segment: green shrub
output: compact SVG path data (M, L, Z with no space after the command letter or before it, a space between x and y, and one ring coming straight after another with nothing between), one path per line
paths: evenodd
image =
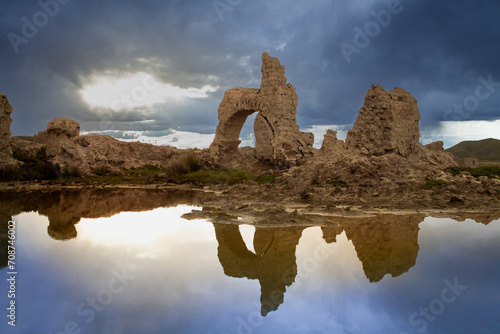
M445 171L450 173L455 176L456 175L463 171L469 172L471 175L475 177L486 176L490 178L495 178L500 177L500 166L485 166L481 167L449 167L445 169Z
M45 160L47 159L46 152L46 146L42 146L37 152L35 157L39 160Z
M161 168L157 166L148 164L148 165L143 166L138 169L141 170L157 172L161 170Z
M279 174L264 174L266 175L262 175L257 178L256 181L258 184L273 183L274 183L275 179L281 175Z
M70 177L80 177L81 175L80 171L79 170L76 166L68 166L64 169L63 174L63 176Z
M36 152L35 156L26 156L16 153L12 155L15 159L21 161L22 165L18 167L9 167L5 168L0 171L0 179L4 181L21 180L19 181L40 180L51 180L60 177L60 169L59 165L54 165L49 162L46 155L46 149L44 145Z
M194 155L190 154L186 156L185 156L183 160L183 163L187 173L192 173L198 171L200 168L200 162L198 158Z
M98 168L92 169L92 173L98 176L103 176L112 174L111 173L111 169L108 167L100 167Z
M177 157L177 159L172 162L170 166L167 174L171 177L175 178L185 174L192 173L199 171L200 167L200 163L197 157L189 153L188 155Z
M200 170L192 173L188 173L178 177L178 181L183 182L192 182L204 184L234 184L246 180L252 179L252 177L242 170L223 169L225 170Z
M313 178L311 181L311 185L316 186L321 186L321 182L316 178Z
M336 180L328 180L326 183L336 187L342 187L346 188L350 186L346 183L347 182Z
M434 187L443 185L449 183L443 180L436 180L427 178L425 179L426 183L422 186L421 185L421 189L425 190L429 190L433 188Z

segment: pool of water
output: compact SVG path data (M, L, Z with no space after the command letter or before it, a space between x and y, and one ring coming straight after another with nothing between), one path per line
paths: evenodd
M382 215L377 217L343 220L337 225L301 227L260 227L211 223L205 220L185 220L181 216L202 207L196 198L184 193L88 193L74 192L1 197L2 250L8 242L8 221L15 221L15 298L9 298L8 252L2 252L0 290L1 313L0 333L346 333L500 333L500 219L486 224L469 219L462 221L415 216ZM10 300L16 300L15 328L7 324Z

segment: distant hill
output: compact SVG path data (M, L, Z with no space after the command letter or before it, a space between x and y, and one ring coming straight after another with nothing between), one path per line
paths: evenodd
M446 151L452 153L455 159L466 158L476 158L480 161L487 162L500 162L500 140L490 138L486 139L477 141L464 141L450 148L446 149Z

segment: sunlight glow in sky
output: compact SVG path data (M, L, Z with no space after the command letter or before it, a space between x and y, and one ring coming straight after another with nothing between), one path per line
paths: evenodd
M204 98L208 97L208 93L216 91L219 87L214 87L207 85L201 88L197 88L191 87L186 89L166 83L158 82L152 75L142 72L116 77L103 75L93 77L90 83L81 90L80 94L85 102L90 106L94 108L104 108L118 111L123 109L128 110L140 107L146 107L161 103L172 102L181 103L190 98Z

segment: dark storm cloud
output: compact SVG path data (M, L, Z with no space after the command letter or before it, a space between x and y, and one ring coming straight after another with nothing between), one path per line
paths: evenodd
M353 122L371 84L381 84L387 91L398 85L418 99L423 123L430 125L445 118L459 120L500 119L500 87L482 87L478 98L476 92L481 79L499 81L500 28L497 22L500 6L496 1L455 1L451 4L442 2L401 0L400 5L384 1L275 1L221 0L217 11L212 0L186 1L133 1L61 0L57 13L25 44L19 44L17 55L8 38L10 31L22 36L23 17L32 22L41 7L37 1L4 1L0 15L0 92L6 94L14 108L13 134L32 134L44 127L52 118L64 116L80 120L83 129L98 130L114 121L114 128L141 130L168 127L204 132L214 132L217 121L217 108L225 90L236 86L259 87L261 52L268 51L285 65L288 81L296 87L299 95L298 119L301 126L316 124L347 124ZM96 75L147 72L163 82L184 88L200 88L206 85L220 88L205 98L193 99L181 104L159 104L148 110L130 110L119 113L91 110L81 99L78 91ZM356 28L366 33L366 27L376 28L374 13L382 14L395 8L388 22L379 25L379 30L370 31L369 44L361 48L356 46ZM340 43L346 43L359 49L346 58ZM467 109L455 109L457 105L466 105Z
M408 90L418 99L424 121L442 120L444 112L454 104L461 104L471 95L475 95L476 88L481 82L481 78L487 78L491 75L494 81L500 81L500 67L497 61L500 51L499 36L500 30L495 18L500 11L500 4L492 1L469 2L461 1L451 4L440 2L405 1L403 10L372 42L353 63L359 68L358 75L400 86ZM470 115L461 119L480 119L499 118L500 93L497 91L477 106ZM373 53L371 59L364 53Z

